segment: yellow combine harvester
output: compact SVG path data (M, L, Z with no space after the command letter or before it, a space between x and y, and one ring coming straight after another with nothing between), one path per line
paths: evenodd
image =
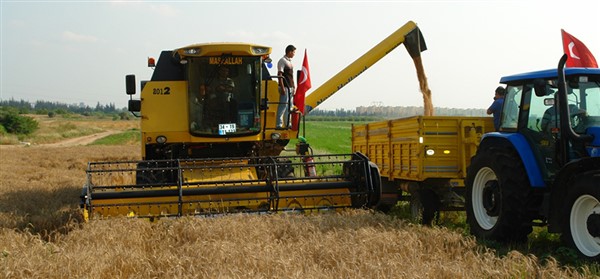
M300 142L297 146L295 156L280 156L290 140L298 138L298 130L292 130L292 118L288 119L284 129L276 129L276 113L279 106L293 104L279 104L277 77L270 74L267 66L270 62L271 47L241 43L206 43L162 52L156 64L149 58L149 66L155 68L151 80L141 82L141 96L138 101L130 97L129 110L141 119L142 161L90 162L87 171L87 182L83 189L81 206L86 219L101 216L135 216L152 218L172 216L251 212L289 211L306 212L352 207L372 207L379 204L381 193L378 167L360 153L329 155L310 155L308 144ZM311 110L403 42L412 57L418 56L426 48L421 34L415 23L410 21L305 98L307 111ZM129 74L126 78L127 95L136 94L135 76Z

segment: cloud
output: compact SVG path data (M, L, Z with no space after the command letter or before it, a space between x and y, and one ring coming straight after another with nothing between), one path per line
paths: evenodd
M154 14L165 17L172 17L176 16L180 14L180 10L176 9L174 6L166 4L155 4L153 1L147 2L139 0L137 1L111 0L113 1L109 1L110 6L120 9L127 9L129 10L134 9L139 11L141 10L148 11Z
M112 6L119 7L129 7L134 6L132 7L137 7L141 4L143 4L143 1L139 0L138 1L128 0L129 1L121 0L112 0L107 2Z
M93 43L98 41L98 38L94 36L88 35L79 34L69 31L64 31L62 34L62 38L65 40L73 42L84 43Z
M160 4L158 5L150 5L150 7L151 11L162 16L172 17L173 16L177 16L179 11L172 6L165 4Z
M24 21L16 19L13 19L9 21L8 24L9 27L18 28L26 27L26 25Z

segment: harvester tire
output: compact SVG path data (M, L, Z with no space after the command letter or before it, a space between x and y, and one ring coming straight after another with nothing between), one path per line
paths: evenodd
M369 196L369 202L368 206L378 208L385 208L389 205L384 204L382 200L382 196L383 186L378 166L374 162L369 162L369 168L371 180L372 190Z
M526 210L531 190L523 163L514 149L493 147L481 150L474 156L468 170L466 180L466 204L467 222L470 228L470 233L481 239L500 241L511 241L522 242L527 240L527 236L532 230L532 215Z
M563 233L561 237L564 243L578 251L583 257L594 260L600 259L600 222L600 176L589 174L578 176L569 187L570 191L567 196L564 213L562 220L562 229Z
M380 199L374 208L377 210L384 213L389 213L397 204L399 199L398 186L397 184L386 179L381 179L381 188L380 195L381 195Z

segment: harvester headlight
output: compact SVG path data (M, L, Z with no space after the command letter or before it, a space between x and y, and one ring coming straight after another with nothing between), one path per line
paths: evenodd
M427 148L426 153L428 156L433 156L435 153L436 152L432 149L428 149Z
M198 48L192 48L190 49L186 49L182 52L186 55L196 55L200 53L200 49Z
M268 52L269 48L265 47L252 47L252 52L256 55L260 55L269 53Z
M167 142L167 138L164 136L159 136L156 138L156 142L160 144L163 144Z
M276 140L277 140L281 138L281 135L278 133L272 133L271 135L271 139Z

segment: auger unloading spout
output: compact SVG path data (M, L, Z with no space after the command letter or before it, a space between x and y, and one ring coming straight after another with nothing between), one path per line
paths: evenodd
M404 41L404 45L412 58L419 57L421 52L428 50L423 36L419 28L416 25L415 28L410 31L405 37Z
M349 65L313 91L306 97L305 103L307 112L309 112L356 78L370 67L392 51L401 44L404 44L407 50L413 59L420 57L420 52L427 50L424 38L420 30L414 22L409 21Z

